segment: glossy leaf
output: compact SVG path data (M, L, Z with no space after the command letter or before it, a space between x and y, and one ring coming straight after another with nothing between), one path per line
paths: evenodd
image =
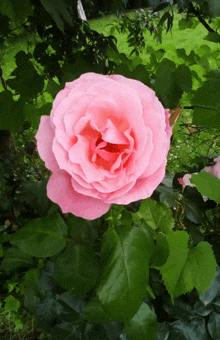
M101 276L99 285L97 289L97 294L103 306L103 310L117 321L122 322L133 317L140 307L146 292L146 288L148 283L149 269L149 259L152 253L153 244L151 235L142 227L124 225L117 227L110 227L105 233L103 239L101 258L104 267Z
M133 318L129 321L125 323L125 329L128 340L156 340L157 326L157 319L156 315L145 302L143 302L138 311Z
M23 252L29 255L37 257L47 257L52 256L60 252L64 248L66 244L67 228L65 223L59 214L55 214L39 219L34 219L24 226L13 235L11 239L11 243L17 245L21 250Z
M57 270L56 277L59 284L65 289L71 291L75 295L80 295L84 294L90 290L95 284L98 278L99 272L99 266L95 252L83 245L77 245L72 242L69 242L66 249L56 258Z

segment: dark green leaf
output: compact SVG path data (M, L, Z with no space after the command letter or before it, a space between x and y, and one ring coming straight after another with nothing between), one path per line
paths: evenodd
M220 77L219 73L214 76L212 73L210 76L203 84L195 93L193 100L194 109L193 116L193 124L211 128L220 128L220 95L219 97L220 89Z
M59 84L52 79L51 78L48 82L47 87L47 92L50 93L53 98L55 98L55 97L59 91L63 89L63 86Z
M218 270L215 277L211 287L200 297L200 300L206 305L213 301L217 296L220 292L220 269L218 269Z
M97 289L97 294L103 306L103 310L117 321L122 322L133 317L140 307L146 292L146 287L148 283L149 267L149 259L152 253L153 246L152 239L146 229L137 226L132 227L127 225L116 227L111 227L104 233L101 258L104 267L101 277L100 283Z
M37 97L38 94L42 92L44 85L44 78L43 76L38 74L30 60L31 56L30 54L27 54L23 51L19 51L15 56L17 67L12 73L11 76L15 76L15 78L14 79L10 79L6 82L9 86L9 87L16 91L22 96L28 98L33 98Z
M27 183L23 185L23 186L19 188L20 193L19 196L21 202L26 202L33 210L36 213L40 216L45 216L48 211L51 205L51 202L47 196L46 186L48 181L47 179L42 181L41 182L37 181L31 183Z
M82 316L85 319L92 323L98 324L100 323L104 323L113 320L113 317L111 317L107 314L104 311L100 301L98 298L99 297L93 297L87 304L85 310Z
M213 339L220 339L220 314L215 312L212 312L209 318L207 328L208 326L208 330Z
M200 317L190 321L190 323L183 321L179 320L172 323L172 330L170 333L169 339L176 340L178 339L183 340L209 340L209 338L205 325L205 319L201 317Z
M158 267L163 265L166 261L168 257L169 253L169 246L167 240L165 236L156 232L154 234L154 239L155 237L156 244L154 248L154 251L150 260L151 267L155 267L154 266Z
M185 209L185 213L187 218L191 221L197 224L201 224L202 222L202 215L201 211L197 203L186 199L184 199Z
M216 32L209 32L208 35L203 39L205 40L213 42L218 43L220 42L220 35Z
M66 222L68 226L68 229L70 233L72 239L75 244L92 245L98 236L98 229L99 231L98 225L96 225L92 220L92 222L76 216L72 214L68 214L66 218Z
M156 92L157 97L158 96L164 107L172 109L178 106L180 98L181 98L183 91L176 83L175 73L175 63L170 60L166 58L163 58L158 69L158 70L155 81L154 88Z
M48 103L39 108L32 104L26 104L24 107L24 111L25 119L30 122L33 128L36 129L38 128L40 123L40 119L42 115L49 115L51 111L52 107L52 103Z
M18 249L14 247L12 247L7 250L7 251L1 264L0 269L7 272L16 270L20 268L31 267L33 264L33 258L30 256L22 252Z
M14 102L13 97L11 92L7 90L8 91L0 92L0 129L4 131L4 129L17 132L22 125L25 121L24 112L23 114L24 102L21 100L15 101Z
M157 328L157 319L156 315L145 302L143 302L138 311L133 318L129 321L125 323L125 328L126 334L129 340L156 340Z
M153 13L156 12L163 10L169 6L169 3L168 2L164 2L160 4L153 10Z
M71 291L75 295L80 295L84 294L90 290L95 284L98 278L99 272L99 265L95 253L87 247L79 244L77 245L72 242L68 242L67 249L56 258L57 270L56 277L58 282L61 286L67 290Z
M175 76L176 82L181 89L186 92L191 92L192 90L192 76L191 71L188 66L183 65L179 65L176 70L174 74L175 74Z
M59 214L55 214L39 219L39 218L31 221L15 233L11 239L11 244L15 243L21 250L23 252L32 256L39 257L47 257L52 256L60 252L64 248L66 244L67 228L65 223Z
M67 9L67 5L64 0L56 0L55 2L52 0L40 0L45 9L51 16L55 22L58 28L63 32L64 32L64 19L71 27L73 24L72 19L70 14Z
M24 20L32 13L32 9L31 4L29 0L22 0L22 2L15 0L1 0L0 5L0 12L5 15L6 15L10 18L12 22L19 24L23 23Z

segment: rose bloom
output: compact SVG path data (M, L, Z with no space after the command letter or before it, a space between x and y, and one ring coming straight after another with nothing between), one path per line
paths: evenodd
M90 220L100 217L107 212L112 204L126 205L134 201L149 198L164 177L172 130L169 123L169 110L164 108L156 96L154 91L139 81L126 78L120 75L103 75L92 73L85 73L75 80L65 84L65 88L58 93L54 101L50 116L42 116L38 131L36 135L38 151L47 168L53 172L47 184L47 195L51 200L59 205L64 213L70 212L77 216Z

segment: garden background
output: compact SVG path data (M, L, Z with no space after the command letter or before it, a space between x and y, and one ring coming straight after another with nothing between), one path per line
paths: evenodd
M0 301L0 340L50 339L171 340L197 340L220 339L220 225L219 214L220 192L220 170L217 177L201 170L208 166L215 166L215 160L220 154L220 50L220 4L218 0L200 0L134 1L122 0L108 2L84 0L83 5L87 21L83 21L78 17L76 0L0 0L0 76L1 80L0 97L0 219L0 280L1 284ZM66 81L72 81L85 72L94 72L102 74L118 74L141 81L154 90L164 107L171 110L171 124L175 121L165 178L151 197L125 206L113 205L108 213L96 220L88 221L70 214L63 214L60 207L47 198L46 187L50 174L37 152L35 136L42 115L49 115L56 95L64 86ZM200 173L192 177L193 186L183 186L181 180L184 174ZM119 279L118 267L123 278Z

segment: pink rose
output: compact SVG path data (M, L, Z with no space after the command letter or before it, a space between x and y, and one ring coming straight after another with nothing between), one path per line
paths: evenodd
M220 179L220 156L216 158L213 160L217 163L214 166L210 167L205 167L204 169L206 172L211 174L216 177Z
M47 195L51 200L59 205L64 213L70 212L77 216L90 220L100 217L107 212L112 204L126 205L132 202L149 197L164 177L172 130L169 123L169 111L163 107L156 96L154 91L139 81L126 78L120 75L103 75L92 73L85 73L74 81L66 83L65 88L58 93L54 101L50 116L42 116L36 138L39 155L45 162L46 167L52 171L47 187Z

